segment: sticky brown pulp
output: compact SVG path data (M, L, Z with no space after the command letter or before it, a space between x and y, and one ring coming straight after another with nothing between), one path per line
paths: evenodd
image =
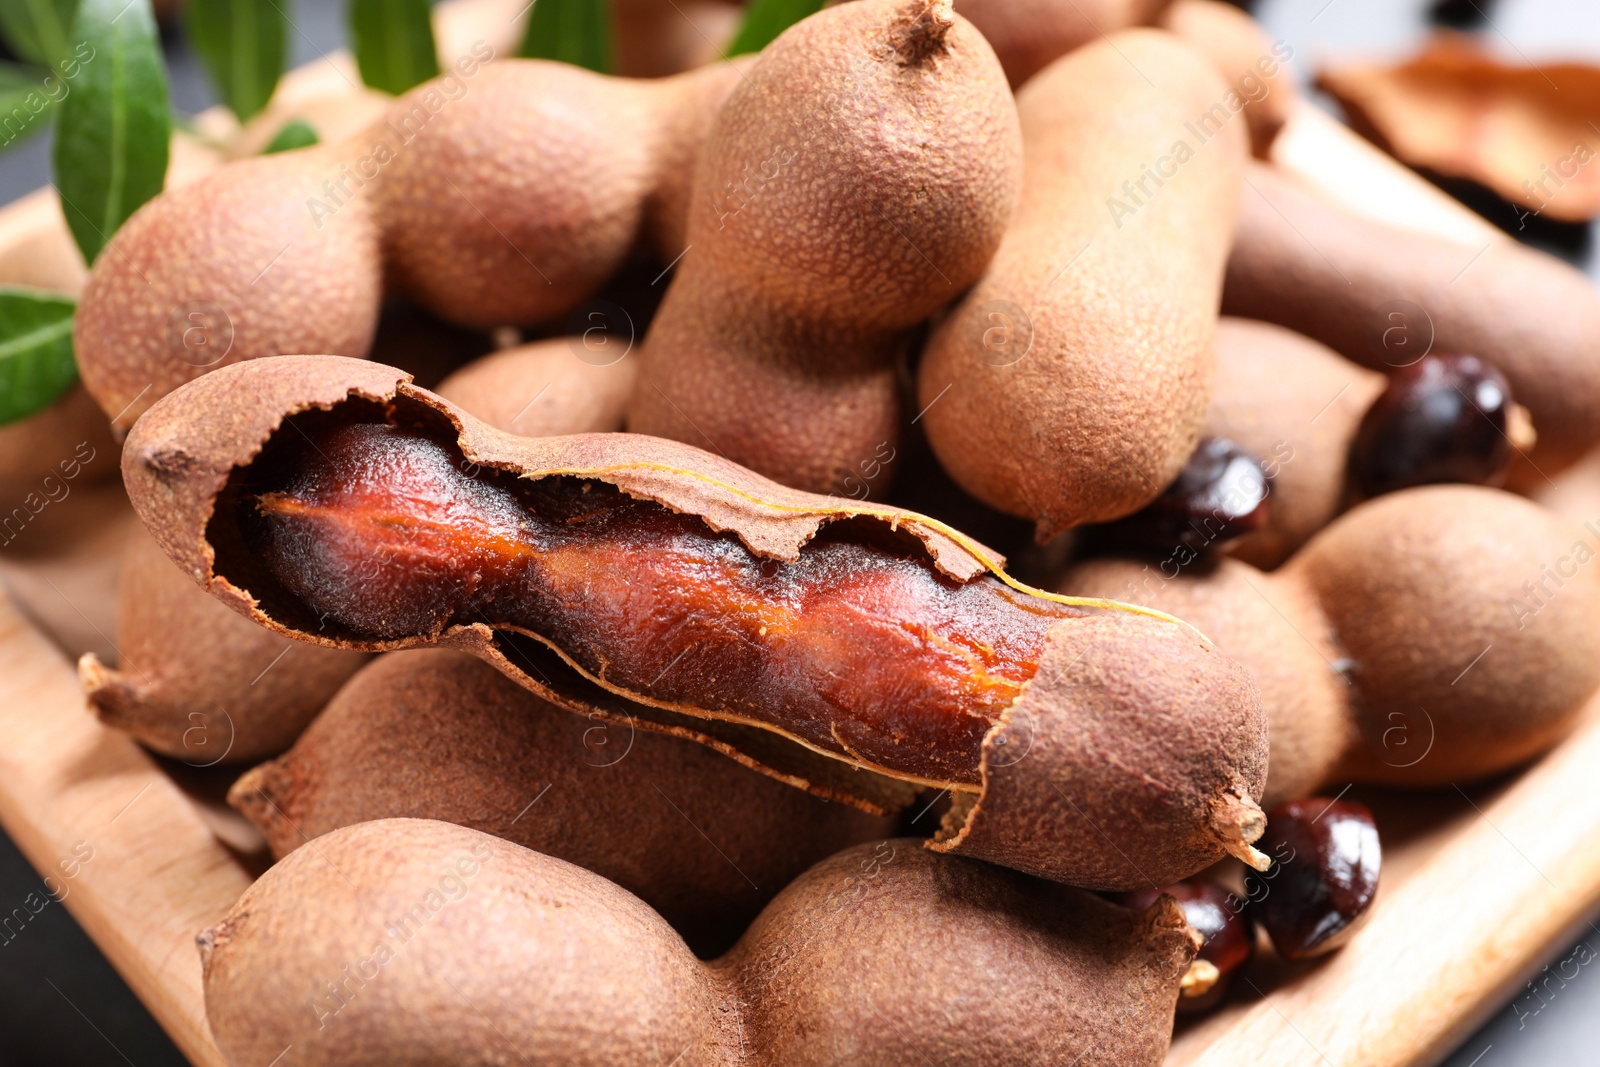
M484 622L540 635L605 684L656 703L752 721L782 730L826 751L899 773L935 781L975 784L982 737L1035 671L1049 625L1076 610L1015 591L988 575L961 585L939 574L923 557L823 530L792 563L756 557L733 535L711 533L699 519L628 497L604 483L559 477L510 488L472 475L446 447L423 436L385 425L356 424L320 430L295 467L260 488L241 516L248 540L278 580L313 610L375 640L439 632L452 623Z

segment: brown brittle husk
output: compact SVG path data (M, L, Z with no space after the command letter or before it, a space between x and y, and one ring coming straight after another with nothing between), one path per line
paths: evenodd
M702 957L726 950L772 896L812 864L851 844L884 837L893 828L889 818L822 801L684 740L587 720L553 707L477 658L447 649L387 653L352 677L287 753L244 774L229 792L229 802L260 828L274 856L281 858L315 838L352 824L399 816L437 819L480 830L595 872L637 895L665 918Z
M1559 221L1585 221L1600 213L1600 167L1588 166L1600 156L1600 135L1592 121L1600 111L1600 67L1575 62L1521 67L1503 62L1467 35L1448 33L1438 35L1407 61L1392 65L1357 63L1327 66L1317 74L1317 86L1337 99L1353 127L1408 165L1479 182L1511 202Z
M441 634L376 642L318 617L266 573L237 540L236 513L216 502L288 416L311 409L346 411L353 422L388 420L454 434L464 461L524 478L582 477L702 520L711 531L731 531L757 556L791 562L823 524L842 520L893 531L926 554L928 564L958 583L991 573L1029 595L1050 596L1011 582L993 552L933 520L906 511L791 490L686 444L628 434L596 434L529 440L494 430L386 366L346 358L306 356L234 364L197 380L154 406L137 424L124 451L123 476L140 517L173 559L221 600L276 632L321 644L375 651L440 644L478 654L529 689L570 710L691 738L800 788L879 812L907 805L916 785L855 764L845 748L830 753L799 744L774 725L725 721L699 709L659 706L586 675L558 647L534 634L513 638L482 623L449 625ZM1266 729L1253 681L1195 630L1169 617L1113 603L1085 602L1108 613L1060 620L1050 629L1037 675L985 741L980 795L989 801L942 846L1071 884L1110 889L1171 882L1229 853L1258 860L1248 844L1263 828L1257 799L1265 779ZM1007 761L993 753L1019 730L1020 715L1035 738L1033 755ZM1113 845L1084 826L1116 829Z
M1167 1053L1179 987L1199 941L1170 896L1137 913L1088 894L976 862L930 854L904 838L860 845L823 860L782 891L730 953L711 963L698 962L658 915L622 888L580 867L465 828L428 820L392 819L341 829L290 855L255 883L221 921L198 937L210 1027L229 1063L263 1064L292 1045L296 1064L371 1067L400 1063L446 1063L471 1067L520 1062L588 1067L670 1063L680 1067L842 1067L846 1064L938 1064L942 1067L1159 1067Z

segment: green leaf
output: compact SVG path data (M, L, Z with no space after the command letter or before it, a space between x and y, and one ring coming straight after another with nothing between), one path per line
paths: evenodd
M292 118L281 127L264 149L261 154L273 154L311 146L320 142L316 132L307 122L300 118Z
M726 52L728 56L759 52L792 25L821 10L823 0L752 0L746 11L733 41Z
M125 219L163 188L171 131L166 76L149 0L82 0L71 37L90 46L60 110L53 160L55 182L67 221L86 261L91 263Z
M349 11L350 29L360 72L365 85L397 95L437 75L439 71L428 0L351 0Z
M224 102L242 122L261 111L268 102L286 65L286 16L278 0L187 0L186 26L190 40L204 62Z
M0 62L0 150L46 127L52 118L48 108L53 102L52 95L46 91L46 78L51 78L50 84L59 86L61 80L53 77L47 70ZM59 96L60 88L54 92Z
M535 0L518 53L521 57L561 61L603 73L609 73L612 68L612 49L608 0Z
M57 400L78 379L72 345L74 299L62 295L17 287L0 287L0 424L13 422L38 412Z
M41 65L52 66L67 56L70 49L69 32L79 0L0 0L0 26L7 43L18 56Z

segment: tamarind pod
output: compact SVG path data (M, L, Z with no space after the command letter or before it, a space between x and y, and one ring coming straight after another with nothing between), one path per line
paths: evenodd
M1593 358L1595 338L1600 335L1600 295L1583 275L1550 255L1498 238L1473 246L1398 230L1355 214L1304 189L1267 165L1251 164L1224 293L1224 313L1278 323L1332 347L1348 358L1379 371L1411 365L1428 351L1471 354L1498 368L1508 378L1516 399L1530 411L1539 440L1526 458L1548 475L1572 463L1600 439L1600 359Z
M1263 27L1244 10L1220 0L1176 0L1163 14L1158 24L1181 38L1210 60L1223 79L1236 91L1249 126L1252 154L1265 160L1278 133L1287 122L1299 98L1298 89L1284 65L1294 52L1285 42L1275 42L1268 38Z
M767 901L811 864L851 844L885 836L890 820L816 799L686 741L574 716L549 705L474 657L441 649L387 653L348 681L289 752L244 774L229 792L229 802L256 824L277 858L342 826L397 816L431 818L471 827L592 870L640 897L666 919L700 956L725 951Z
M1079 47L1129 27L1153 25L1173 0L960 0L956 12L972 22L992 46L1013 89L1018 88L1053 61Z
M1547 749L1568 732L1600 681L1594 634L1600 629L1600 574L1591 566L1597 547L1591 535L1521 497L1488 488L1450 485L1407 489L1370 500L1340 517L1271 575L1230 559L1200 568L1173 561L1097 560L1075 566L1054 585L1080 594L1111 595L1185 614L1248 667L1260 687L1271 724L1271 769L1263 803L1270 806L1344 780L1423 786L1471 781L1509 770Z
M624 357L613 363L596 363L579 338L554 338L488 354L458 369L438 384L436 393L504 432L530 437L620 430L637 375L638 362Z
M569 64L528 61L485 63L458 98L440 103L438 87L428 82L399 99L386 119L350 144L374 161L373 209L382 222L384 262L394 287L445 319L476 327L545 322L580 303L616 271L646 226L671 235L676 224L658 217L663 210L682 210L686 197L658 188L664 183L688 186L682 168L698 154L701 140L678 143L686 133L704 134L720 102L739 76L725 63L652 83L611 78ZM683 251L680 245L663 251L668 259Z
M383 119L344 141L229 163L190 185L169 189L139 209L118 232L92 269L74 324L75 350L87 389L122 432L159 396L219 365L305 351L367 356L385 282L451 323L476 327L546 323L593 293L621 263L646 229L674 256L679 254L691 163L722 97L740 75L725 63L654 83L611 78L554 62L506 60L472 65L472 76L449 74L421 85L391 104Z
M832 7L796 24L770 45L718 114L695 176L686 251L641 350L641 381L630 406L628 429L704 446L779 482L818 492L843 491L860 466L897 440L900 420L895 361L911 329L957 296L981 273L999 242L1014 203L1021 164L1014 103L987 43L942 0L866 0Z
M1350 448L1365 412L1382 391L1387 379L1292 331L1263 322L1224 316L1217 325L1217 382L1204 433L1226 438L1257 458L1272 480L1265 525L1226 546L1226 553L1262 569L1273 570L1345 508Z
M942 847L1084 886L1134 885L1202 867L1226 852L1257 860L1247 843L1259 835L1264 725L1251 683L1192 629L1163 615L1040 593L1010 579L989 550L914 512L792 491L687 445L626 434L524 440L493 430L387 367L335 357L297 357L235 365L191 383L143 417L124 451L124 478L139 515L172 558L216 596L274 631L317 643L372 651L439 644L471 650L557 705L692 737L800 787L881 810L904 806L913 782L978 795L951 823Z
M918 401L929 441L941 463L965 490L996 509L1035 520L1041 543L1077 524L1115 519L1144 507L1172 481L1195 448L1213 387L1212 335L1246 143L1244 124L1222 102L1229 91L1208 63L1167 32L1132 29L1059 60L1018 93L1026 163L1020 208L986 275L931 334L918 375Z
M78 674L90 707L102 721L130 734L153 751L199 766L255 761L286 750L344 681L368 659L356 653L287 642L204 596L141 529L129 541L120 578L117 634L118 668L106 666L91 652L79 659Z
M74 319L74 348L84 385L112 421L113 429L123 433L154 400L215 366L287 352L326 351L364 355L371 346L381 294L378 230L367 200L354 198L320 227L305 205L325 181L338 176L337 149L319 147L245 160L221 167L193 184L161 194L133 214L96 261Z
M264 1063L287 1047L306 1065L562 1063L576 1065L677 1063L691 1067L750 1067L772 1063L836 1067L906 1062L1009 1067L1076 1060L1092 1067L1157 1067L1165 1054L1180 980L1196 950L1196 938L1169 897L1136 914L1081 892L977 863L927 854L903 839L858 846L820 863L777 896L742 942L716 963L700 963L647 905L597 874L469 829L427 820L391 819L340 829L284 859L254 884L221 922L200 936L208 1019L223 1054L232 1065Z

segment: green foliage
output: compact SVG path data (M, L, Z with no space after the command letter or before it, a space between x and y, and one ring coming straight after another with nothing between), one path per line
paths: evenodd
M77 379L72 344L72 327L75 302L67 296L14 287L0 287L0 424L11 423L40 411L58 399Z
M518 53L521 57L553 60L568 63L603 73L612 71L612 49L609 9L606 0L535 0Z
M368 86L397 95L437 75L439 71L429 0L351 0L349 11L351 37L362 79Z
M281 4L288 0L186 0L186 25L191 42L203 60L223 100L242 122L266 107L286 66L286 17Z
M823 0L751 0L739 28L727 52L729 56L758 52L790 26L821 10Z
M87 262L92 262L122 222L163 187L171 133L166 74L149 0L83 0L70 36L83 59L60 106L53 166L65 218Z
M311 146L319 143L319 137L313 128L301 118L294 118L285 123L278 131L263 150L263 154L273 154Z

